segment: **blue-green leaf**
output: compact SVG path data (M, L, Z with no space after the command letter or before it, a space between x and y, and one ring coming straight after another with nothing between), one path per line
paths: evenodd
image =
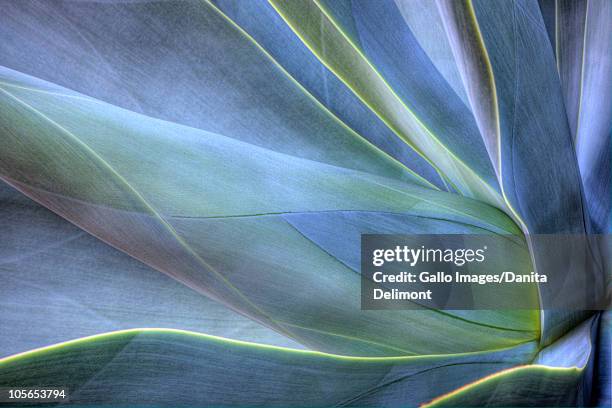
M597 325L597 318L591 318L560 339L557 343L542 350L532 364L505 370L477 381L436 399L425 406L429 407L448 406L494 406L498 407L519 406L548 406L552 407L573 406L589 406L591 402L592 371L594 354L592 344Z
M218 135L138 115L5 69L0 101L3 107L0 116L6 149L1 152L0 175L22 191L98 237L193 288L227 304L278 331L314 349L361 355L392 355L470 351L504 347L534 339L540 326L537 319L531 319L530 328L501 329L468 322L427 310L370 312L360 311L360 276L303 236L284 219L283 214L330 211L370 211L420 215L472 224L501 233L519 233L515 224L499 210L476 201L379 176L283 154Z
M584 234L587 230L588 215L582 191L580 173L566 116L562 90L556 70L555 60L537 2L517 1L440 2L451 41L457 49L456 54L465 60L459 64L466 72L475 67L470 76L464 75L464 82L482 84L468 93L481 130L491 153L494 148L498 150L497 174L509 212L527 234ZM545 346L560 336L585 317L583 313L549 311L544 313L542 325L542 341ZM538 242L531 242L531 249L535 267L539 271L544 272L551 267L549 253L538 247ZM551 294L542 287L542 305L546 310ZM601 271L585 271L601 278ZM570 265L570 254L562 254L567 257Z
M298 344L198 293L105 244L6 185L0 182L0 222L2 226L2 244L0 248L0 271L3 283L0 287L0 327L6 328L0 337L0 358L48 345L104 332L139 327L159 327L191 330L241 340L299 348Z
M71 403L102 404L200 406L327 406L344 405L367 406L416 406L463 383L520 363L533 356L533 343L495 352L434 356L386 358L353 358L306 351L298 351L235 341L189 332L169 330L132 330L99 335L0 360L0 387L41 385L68 387ZM437 387L429 386L434 381Z
M611 214L610 207L610 186L612 182L610 166L611 161L612 119L612 99L609 92L612 87L612 4L607 0L561 1L542 3L542 12L551 16L546 20L556 57L556 63L561 81L569 126L573 137L593 231L600 234L610 231Z

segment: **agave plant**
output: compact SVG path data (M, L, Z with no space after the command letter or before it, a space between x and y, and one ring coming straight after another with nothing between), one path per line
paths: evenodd
M611 405L610 312L562 311L548 307L546 291L540 291L541 310L360 310L360 234L511 234L529 242L534 234L606 234L610 232L610 142L612 126L612 2L608 0L438 0L270 0L152 1L146 0L52 1L2 0L0 4L0 158L2 238L0 242L0 387L66 387L74 403L279 406L452 406L532 406ZM535 245L528 245L534 269L547 271ZM601 288L610 284L609 275L601 268Z

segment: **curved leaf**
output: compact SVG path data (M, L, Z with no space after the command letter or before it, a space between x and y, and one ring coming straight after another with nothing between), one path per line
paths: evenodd
M451 37L451 43L464 48L456 50L456 55L466 58L464 67L479 66L491 68L476 71L481 83L487 83L491 76L493 83L477 90L489 96L484 98L476 97L477 93L470 98L474 112L480 112L480 130L490 132L491 124L495 124L499 158L498 174L505 202L527 234L585 234L587 217L583 200L579 171L565 114L561 89L555 70L554 57L537 3L522 1L468 1L441 4L441 8L447 10L447 31ZM542 342L546 346L586 316L580 312L546 311L542 323ZM546 258L547 251L538 248L538 242L530 242L535 268L543 272L550 268L551 260ZM550 294L542 287L542 305L546 309ZM601 279L601 271L586 271L597 280ZM474 40L479 43L465 49L464 44L473 44ZM567 265L571 264L570 254L562 254L568 257Z
M530 330L505 330L462 321L427 310L420 312L366 312L360 310L359 276L305 238L283 219L284 213L356 210L414 214L478 225L497 233L518 233L515 224L498 210L472 200L384 178L277 153L225 137L145 117L56 88L37 89L35 80L4 70L0 118L6 149L1 152L0 174L13 185L96 236L191 287L224 302L267 325L315 349L362 355L387 355L478 350L503 347L533 339L539 323L534 321Z
M394 405L401 401L402 405L416 406L432 396L470 380L528 359L533 352L533 343L498 352L443 356L430 356L387 358L354 358L250 344L176 330L131 330L100 335L49 347L0 360L0 386L25 386L42 384L69 387L71 403L98 404L136 404L218 406L281 406ZM438 386L434 389L422 386L435 380Z
M365 105L328 69L317 59L286 24L270 4L265 1L217 0L213 2L225 16L244 30L246 35L269 53L272 58L323 105L359 134L440 189L448 189L446 183L431 165L409 146L397 137L393 133L378 116Z
M495 205L501 205L497 192L483 180L484 175L479 175L442 143L411 109L404 103L351 39L350 28L348 36L331 15L317 2L283 2L271 1L275 8L288 24L320 60L356 93L364 103L370 107L401 138L411 145L446 176L457 189L467 196L478 198ZM332 5L340 7L341 1Z
M592 348L593 334L597 319L593 318L585 322L561 339L558 343L543 350L539 355L534 364L508 369L477 381L436 399L425 407L450 406L558 406L586 406L590 404L591 393Z
M373 2L365 0L342 0L338 1L322 1L320 6L330 19L338 20L338 30L343 33L343 22L350 18L354 32L348 41L355 45L365 61L371 64L391 90L429 133L429 137L439 141L440 147L449 151L478 175L486 183L497 190L497 184L493 168L487 159L485 147L481 139L473 116L469 109L443 77L420 44L400 12L398 4L390 0L384 0ZM420 9L408 6L410 15L420 15ZM347 16L343 20L339 9L346 9ZM433 155L430 159L440 166Z
M0 327L5 328L0 335L0 352L2 357L55 343L108 331L141 327L163 327L199 331L232 338L295 348L299 345L207 298L101 242L70 223L33 202L4 183L0 183L0 222L2 226L2 244L0 248L0 272L3 282L0 288Z
M610 209L611 183L610 163L612 159L610 155L612 134L612 99L609 91L612 87L612 4L607 0L586 0L584 1L555 1L553 6L547 8L542 12L553 14L547 21L550 32L554 33L553 41L569 125L573 138L593 229L596 234L609 231L611 215Z
M394 0L403 18L424 51L428 56L433 64L459 97L464 102L466 106L470 106L466 92L449 42L444 40L446 36L442 19L435 1L425 0Z
M307 93L255 44L205 1L163 2L40 2L27 0L22 2L3 2L0 18L0 36L11 39L0 44L0 65L51 82L111 104L153 117L209 131L272 150L306 159L427 185L425 181L340 122L313 97Z
M585 229L579 173L563 108L560 85L554 70L554 57L550 49L539 10L535 3L521 1L503 2L488 2L474 1L473 8L492 69L499 115L499 132L501 155L501 178L507 198L522 218L529 233L584 233ZM539 61L529 65L525 61Z
M418 216L410 215L364 212L334 212L332 213L318 213L288 214L283 217L301 233L324 250L357 273L361 271L361 234L404 234L408 235L421 234L486 234L491 232L476 225L467 225L460 222L436 219L434 215L423 214ZM534 322L539 322L539 311L535 310L447 310L438 312L481 324L513 330L529 330L534 328ZM512 264L515 269L523 268L525 270L531 268L529 253L524 243L517 238L516 250L507 254L508 258L513 260ZM523 289L513 293L501 292L496 288L486 288L486 296L506 296L511 299L532 297L538 299L537 287L535 284L531 292ZM342 231L342 240L338 239L337 231Z
M472 9L463 3L456 1L439 0L437 3L451 48L453 52L475 118L482 138L486 147L491 162L498 178L500 174L500 150L496 94L494 81L486 49L481 40L478 25L472 14Z

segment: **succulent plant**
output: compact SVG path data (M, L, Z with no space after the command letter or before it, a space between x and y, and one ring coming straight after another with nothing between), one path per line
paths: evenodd
M1 0L0 5L0 167L0 256L0 387L68 387L71 402L87 404L230 406L611 406L610 311L557 310L548 303L550 294L539 291L541 310L362 310L360 306L360 238L362 234L475 234L512 235L526 242L534 269L545 272L549 266L531 237L541 234L609 235L610 231L612 104L612 1L606 0L275 0L151 1L147 0L67 1ZM593 253L599 272L595 284L609 294L608 248Z

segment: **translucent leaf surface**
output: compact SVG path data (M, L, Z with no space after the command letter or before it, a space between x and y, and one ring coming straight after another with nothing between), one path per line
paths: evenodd
M425 406L429 407L446 406L497 406L501 407L512 406L583 406L590 405L593 352L593 343L597 319L592 318L579 326L558 341L558 343L543 350L532 364L506 370L482 379L436 399Z
M398 162L341 123L306 92L255 44L208 3L203 1L167 2L78 2L71 1L45 2L26 1L21 2L3 1L0 19L0 36L13 39L0 45L0 65L51 82L111 104L153 117L209 131L272 150L319 162L380 174L401 180L424 182ZM108 30L118 24L122 29Z
M463 65L467 72L470 66L484 67L473 71L474 76L463 75L464 81L481 84L471 95L470 100L484 136L490 149L498 146L498 176L509 211L526 232L532 234L584 234L587 230L586 206L582 192L579 170L566 117L562 91L556 70L555 61L538 3L522 1L475 1L463 3L441 2L441 10L446 10L445 19L448 34L456 48L456 55L465 58ZM549 311L543 314L542 340L545 345L557 338L585 317L583 313ZM546 259L536 243L532 243L531 248L536 270L543 272L550 268L550 259ZM542 287L542 305L546 309L549 294ZM594 271L598 281L602 278L601 271ZM494 136L490 135L492 128L496 131Z
M394 130L397 135L415 148L448 178L457 189L467 196L478 198L495 205L499 204L499 198L495 189L485 182L486 176L477 173L442 142L413 110L409 108L367 58L355 42L357 27L346 28L346 23L342 26L342 16L346 17L346 10L350 8L350 3L336 2L327 5L340 8L333 15L339 14L341 18L335 17L317 2L272 2L278 12L319 59L340 78L374 111ZM363 3L364 8L369 3Z
M0 333L0 349L3 357L56 343L103 332L138 327L161 327L194 330L241 340L299 348L298 344L211 300L105 244L1 182L0 189L0 223L2 227L0 254L0 271L3 281L0 291L0 327L9 328Z
M246 36L248 36L260 46L302 86L322 104L360 135L439 188L448 189L447 184L430 164L408 145L394 134L392 130L339 79L312 54L305 44L301 41L267 1L218 0L213 2L227 18L244 30Z
M96 336L0 360L0 386L24 385L45 383L49 386L68 386L72 403L139 404L269 406L394 405L399 401L404 405L416 406L439 392L454 388L460 384L528 359L533 352L533 343L492 353L443 356L429 356L390 358L353 358L255 345L187 332L164 330L133 330ZM434 388L426 386L434 381L438 385Z
M271 327L315 349L362 355L386 355L477 350L502 347L533 339L539 324L533 320L528 330L492 328L446 316L433 311L364 313L359 307L359 275L323 251L286 222L280 213L360 210L412 214L478 225L494 232L517 233L516 226L507 216L486 204L377 176L277 153L225 137L137 115L48 85L42 89L34 79L5 70L2 91L2 121L7 149L2 151L2 176L30 196L104 240L191 287L223 301ZM430 336L440 327L439 343Z
M557 66L561 81L569 125L573 138L593 229L597 233L609 232L610 220L610 193L611 178L610 174L612 127L612 99L609 91L612 87L612 4L607 0L590 0L588 1L558 1L543 4L541 8L544 15L551 15L546 21L555 53Z

